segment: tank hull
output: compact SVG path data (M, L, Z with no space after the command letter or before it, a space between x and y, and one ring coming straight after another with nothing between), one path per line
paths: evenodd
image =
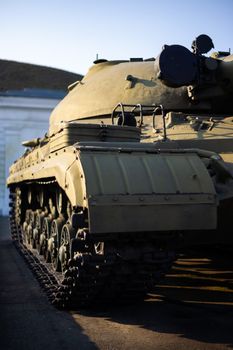
M89 305L101 300L109 301L117 297L122 300L127 300L145 296L170 268L175 256L174 250L191 243L205 243L207 236L217 228L219 198L214 181L204 162L216 154L190 149L157 149L156 144L133 142L135 134L126 142L117 142L83 141L70 145L74 141L64 133L60 139L52 139L45 145L35 147L12 165L7 182L11 192L11 222L13 239L42 281L49 293L50 298L55 305L65 307ZM135 131L137 136L137 128L122 127L123 134ZM109 127L110 133L115 131L115 127ZM77 123L76 128L83 131L82 127ZM90 125L91 132L96 126ZM120 293L119 286L124 286ZM117 275L118 283L114 280Z
M202 34L193 44L194 53L178 45L166 47L157 59L107 62L102 60L93 66L83 80L70 86L68 94L51 114L49 133L44 139L36 139L24 142L24 146L28 147L24 155L11 166L7 184L10 190L11 222L12 238L35 273L53 304L60 307L78 307L121 300L127 302L145 297L169 270L175 258L175 252L189 245L228 243L232 237L230 230L233 197L232 68L232 56L223 59L203 56L201 52L207 52L205 45L213 47L211 39Z

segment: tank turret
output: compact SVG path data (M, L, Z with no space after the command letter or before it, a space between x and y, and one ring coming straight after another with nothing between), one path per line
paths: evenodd
M68 94L52 113L50 119L50 133L52 134L55 126L61 122L76 120L91 119L105 120L105 124L109 122L107 119L111 114L115 106L119 103L133 105L163 105L164 110L183 112L182 111L220 113L231 114L233 107L232 91L233 83L233 55L223 52L213 54L209 57L204 56L203 53L213 47L212 39L205 35L200 35L192 44L193 52L180 45L165 45L162 51L156 58L146 59L132 59L128 61L114 61L98 60L83 79L72 86Z

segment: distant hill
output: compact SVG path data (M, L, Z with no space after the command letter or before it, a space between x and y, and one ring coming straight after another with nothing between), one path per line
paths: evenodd
M67 86L76 81L81 80L83 76L81 75L58 69L49 67L19 62L15 61L3 60L0 59L0 91L15 90L19 90L27 88L52 89L50 90L67 90Z

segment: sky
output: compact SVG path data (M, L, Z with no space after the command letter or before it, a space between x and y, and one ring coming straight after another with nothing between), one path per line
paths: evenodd
M85 74L98 54L98 58L113 59L128 59L132 57L139 57L148 58L158 55L163 45L179 44L191 49L191 43L199 34L208 34L212 39L216 50L226 51L230 48L233 53L233 0L108 0L0 0L0 59L5 59L48 66L63 69L71 72Z

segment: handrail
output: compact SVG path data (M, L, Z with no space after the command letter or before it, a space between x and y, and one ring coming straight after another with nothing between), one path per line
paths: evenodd
M153 117L153 130L156 131L155 124L155 117L157 112L160 111L162 116L163 122L163 141L166 141L167 140L166 125L165 119L166 115L166 112L165 114L164 109L162 105L159 105L155 106L155 108L153 112L152 119Z

